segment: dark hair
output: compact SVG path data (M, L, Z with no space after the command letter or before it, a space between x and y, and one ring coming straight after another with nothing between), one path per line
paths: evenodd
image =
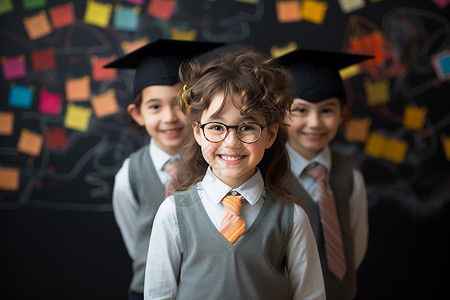
M223 53L218 57L203 66L196 60L185 61L179 68L179 76L184 88L178 95L178 103L188 118L188 124L193 124L199 121L204 110L208 108L215 94L222 91L224 95L223 102L217 113L223 109L226 101L231 101L237 106L232 96L238 95L242 98L241 113L245 115L259 114L264 118L266 125L279 124L279 130L276 138L271 148L267 149L262 160L258 165L264 179L266 188L275 200L281 202L292 202L289 190L285 186L285 178L289 173L289 161L285 146L287 135L283 121L292 104L293 99L292 78L288 70L273 59L248 47L235 51ZM186 135L186 140L180 151L180 155L185 165L182 173L178 179L178 190L186 190L202 179L208 167L207 163L204 159L200 147L196 142L192 130Z

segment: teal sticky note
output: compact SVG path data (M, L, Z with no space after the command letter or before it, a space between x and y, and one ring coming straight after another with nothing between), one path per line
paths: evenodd
M29 10L38 8L42 8L46 6L47 4L47 0L22 0L23 6L23 7L25 10Z
M28 109L31 108L32 104L33 94L34 94L33 90L29 87L20 85L14 85L10 87L9 101L9 105L13 107L20 108Z
M442 69L442 73L446 75L450 74L450 54L449 56L443 57L440 62Z
M12 1L13 0L2 0L4 1L0 1L0 15L2 15L10 12L13 11L14 7Z
M116 29L120 30L129 31L137 31L139 23L139 9L128 7L121 6L121 7L115 9L113 25Z

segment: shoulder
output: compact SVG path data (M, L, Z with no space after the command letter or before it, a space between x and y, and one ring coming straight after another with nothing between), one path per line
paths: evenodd
M155 221L157 217L160 220L176 220L176 208L175 201L173 196L169 196L162 202L160 206L156 215L155 219Z
M309 224L309 219L306 212L305 211L302 207L297 204L293 204L294 209L293 218L293 223L296 224L302 225L303 224Z

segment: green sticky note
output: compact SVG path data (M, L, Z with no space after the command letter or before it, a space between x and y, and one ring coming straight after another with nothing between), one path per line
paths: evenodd
M0 15L8 13L12 11L13 11L14 7L12 1L13 0L0 0Z
M24 9L27 10L28 10L45 7L47 4L47 0L22 0Z

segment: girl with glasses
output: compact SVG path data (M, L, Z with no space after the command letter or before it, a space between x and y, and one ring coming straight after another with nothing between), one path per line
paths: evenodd
M179 174L177 191L163 202L156 216L150 242L146 269L144 295L148 299L325 299L324 286L317 249L309 221L303 209L293 201L284 181L289 172L289 163L285 145L287 136L282 122L292 103L290 84L292 79L288 72L274 60L251 49L244 48L236 51L225 53L202 67L196 60L186 62L181 65L179 74L184 88L179 94L178 100L192 127L180 152L184 166Z

